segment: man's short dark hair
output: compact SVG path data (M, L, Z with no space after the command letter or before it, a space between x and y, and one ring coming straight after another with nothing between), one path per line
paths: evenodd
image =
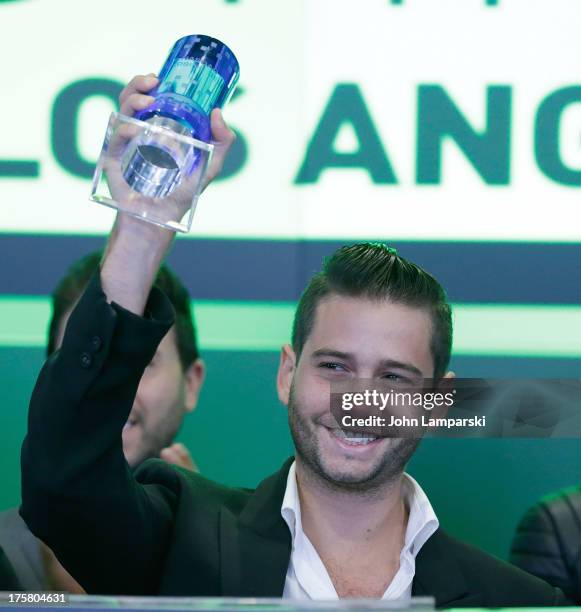
M431 349L434 361L434 378L438 379L444 375L449 365L452 342L452 323L451 310L445 291L435 278L418 266L397 255L395 250L379 243L360 243L338 249L330 258L325 259L322 270L313 277L301 296L295 315L292 336L292 345L298 359L305 343L312 330L317 305L321 299L332 294L351 297L360 297L375 300L388 299L396 303L427 309L431 315L433 327Z
M184 371L199 357L194 323L188 291L167 265L162 265L155 281L155 285L167 295L175 310L175 323L178 351L181 364ZM52 294L52 315L49 325L47 353L49 355L55 351L58 334L59 324L66 312L73 308L77 301L84 291L90 279L99 266L102 256L102 251L91 253L74 262L54 290Z

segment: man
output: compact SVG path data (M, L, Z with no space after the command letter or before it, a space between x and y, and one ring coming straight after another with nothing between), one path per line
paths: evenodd
M295 457L252 491L225 487L152 459L133 473L126 468L119 434L130 412L136 385L152 354L172 323L171 309L162 293L149 288L174 236L170 231L118 214L99 274L95 275L72 315L61 351L42 368L31 402L28 434L22 450L23 498L21 513L34 532L54 547L63 563L89 592L101 593L312 598L373 597L404 601L411 595L432 595L440 607L527 605L553 605L564 600L551 586L444 534L421 486L402 472L418 441L344 435L329 414L330 383L360 378L418 383L425 378L446 379L451 345L451 314L443 290L431 276L382 245L361 244L339 250L310 282L297 308L291 345L283 346L277 380L279 398L288 408L290 430L295 444ZM128 115L152 102L143 94L156 84L155 78L136 77L122 93L122 112ZM212 111L212 132L218 148L207 180L215 177L234 138L218 111ZM99 351L91 351L90 338L100 338ZM80 357L90 351L89 366ZM82 533L86 546L76 544Z
M511 548L511 563L561 589L577 605L581 604L581 487L577 485L556 492L543 498L526 512L519 524Z
M200 359L188 291L173 272L166 266L162 266L156 278L155 285L167 295L175 312L175 324L162 342L140 381L133 407L122 433L124 453L130 466L135 467L147 458L160 457L168 462L193 470L197 469L185 445L173 443L186 414L192 412L196 406L205 375L205 363ZM102 252L94 252L75 262L52 294L52 313L48 334L47 357L60 347L70 315L92 276L99 267L102 256Z
M204 378L205 366L199 356L188 291L168 267L162 266L155 283L168 297L175 312L175 323L158 348L153 359L148 365L139 384L131 412L122 431L123 451L130 467L134 468L147 458L156 457L191 470L197 469L186 447L174 441L186 414L194 410ZM25 590L63 590L73 592L82 592L80 587L61 566L52 552L41 544L29 531L15 509L0 513L0 541ZM49 324L47 350L48 358L61 346L68 320L73 309L99 265L103 253L94 252L74 263L52 293L52 316Z

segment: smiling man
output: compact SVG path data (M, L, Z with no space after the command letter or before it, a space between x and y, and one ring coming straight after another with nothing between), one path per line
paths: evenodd
M433 595L439 607L553 605L563 602L560 591L444 533L424 491L404 470L419 441L344 434L330 417L330 383L361 378L414 382L428 378L446 380L452 333L450 308L442 288L429 274L383 245L363 244L340 248L310 282L297 307L291 343L282 348L277 383L279 397L287 407L296 453L278 472L265 479L254 491L227 488L154 459L146 462L133 474L123 458L122 430L130 414L140 378L173 321L171 308L162 292L151 288L158 268L174 237L170 231L118 214L102 264L72 314L59 353L44 365L31 400L28 433L22 452L23 484L21 513L33 532L53 547L62 563L90 593L312 598L371 597L405 602L412 595ZM209 177L215 177L234 138L217 112L212 113L212 128L217 147ZM122 93L122 111L127 114L152 102L144 93L156 82L140 76ZM91 350L90 339L99 337L99 350ZM90 366L80 357L89 351Z
M431 276L383 245L363 243L338 250L327 262L323 271L313 278L301 297L294 322L292 346L283 346L278 377L279 396L288 407L290 427L297 455L289 473L282 511L294 541L284 592L289 597L325 599L340 597L382 597L386 599L406 599L411 595L416 555L438 528L438 520L424 492L413 479L402 472L420 440L353 435L341 429L329 409L331 383L355 379L386 380L418 384L425 378L446 376L452 337L451 312L443 290Z

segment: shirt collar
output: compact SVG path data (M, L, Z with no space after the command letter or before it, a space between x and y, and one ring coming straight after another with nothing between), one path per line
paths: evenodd
M402 485L404 500L409 510L408 521L402 553L409 552L414 558L425 543L439 527L439 521L427 496L419 484L413 477L405 472Z
M293 544L298 530L302 531L302 525L300 504L296 479L296 463L294 460L288 472L286 488L281 508L281 514L288 526L290 531Z
M415 479L405 472L403 476L402 491L404 501L409 510L408 522L402 551L402 555L411 554L414 559L422 547L439 526L439 522L427 496ZM293 462L289 470L286 488L281 508L281 514L289 528L293 544L295 540L297 533L302 532L301 510L296 479L296 462Z

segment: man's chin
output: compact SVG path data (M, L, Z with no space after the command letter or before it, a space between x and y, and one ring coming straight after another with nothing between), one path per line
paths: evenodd
M328 482L337 486L354 487L360 487L374 483L377 477L379 470L376 462L372 463L363 464L346 459L334 459L330 460L321 456L320 469L324 477Z
M348 440L339 432L323 428L318 443L318 466L320 474L326 481L339 487L358 489L374 488L393 476L390 464L389 456L393 453L397 454L396 448L401 445L402 441L394 438L375 438L371 437L357 440Z
M142 449L139 446L139 441L133 433L127 433L124 430L123 435L123 452L127 462L131 468L135 468L137 465L145 460L146 456Z
M339 452L335 449L331 451L320 446L317 461L317 470L322 477L329 483L338 487L353 488L361 487L373 481L377 476L378 471L380 471L381 458L374 454L373 456L360 457L355 453L350 453L349 451Z
M127 462L131 468L135 468L141 462L139 457L136 453L132 452L132 450L124 448L124 454Z

